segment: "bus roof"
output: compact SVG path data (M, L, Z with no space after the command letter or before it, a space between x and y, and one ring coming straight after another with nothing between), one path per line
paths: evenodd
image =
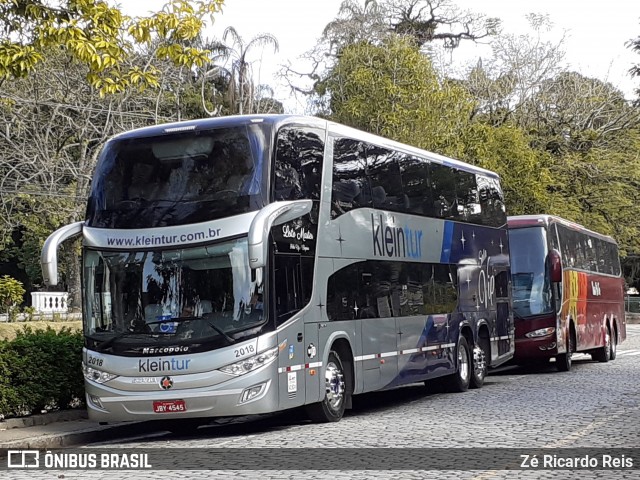
M250 123L282 124L291 123L301 123L315 125L322 128L326 127L326 121L316 117L306 116L277 114L261 115L253 114L255 115L238 115L188 120L177 122L154 125L131 130L118 134L113 138L118 139L138 138L162 135L177 132L235 126Z
M350 127L316 117L284 114L271 114L261 115L255 114L253 115L239 115L192 120L149 126L127 131L114 136L113 139L120 140L164 135L169 133L234 126L250 123L263 123L272 125L277 128L286 124L300 124L324 128L333 133L358 139L384 147L403 151L407 153L423 156L432 161L472 173L482 174L494 178L500 178L497 173L461 161L372 134Z
M542 226L547 227L552 223L559 223L568 228L588 234L611 243L618 244L613 237L596 232L587 228L580 224L570 221L558 216L545 214L540 214L536 215L507 216L508 228L512 229L536 226Z

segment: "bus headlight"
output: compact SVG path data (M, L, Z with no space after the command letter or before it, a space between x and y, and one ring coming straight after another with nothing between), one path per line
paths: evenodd
M118 375L106 372L87 366L83 363L82 367L83 369L83 373L86 379L93 381L100 384L107 382L117 377Z
M547 327L549 328L544 328L529 332L524 335L529 338L535 338L547 336L552 334L556 331L554 327Z
M238 376L243 375L263 366L272 363L277 358L278 352L278 347L275 347L254 356L246 358L240 361L225 366L219 369L221 372L232 375Z

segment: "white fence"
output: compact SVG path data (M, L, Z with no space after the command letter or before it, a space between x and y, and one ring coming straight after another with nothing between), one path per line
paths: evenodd
M32 305L37 313L68 313L68 293L64 292L31 292L32 300Z

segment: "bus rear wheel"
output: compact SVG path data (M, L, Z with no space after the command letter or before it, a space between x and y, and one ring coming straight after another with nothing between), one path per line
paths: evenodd
M470 380L470 388L480 388L483 386L488 370L488 360L489 350L486 339L480 338L478 343L473 350L473 357L472 374Z
M595 350L592 354L592 359L600 362L605 363L611 360L612 348L611 344L612 342L610 328L607 326L605 337L605 344L601 347Z
M346 398L347 392L343 365L338 353L332 350L329 355L325 371L325 395L322 401L317 403L311 404L306 407L307 415L312 421L319 422L337 422L343 417L346 405Z
M457 366L456 373L443 378L443 384L446 390L450 392L463 392L469 389L472 365L470 352L466 338L462 336L459 337L457 349Z

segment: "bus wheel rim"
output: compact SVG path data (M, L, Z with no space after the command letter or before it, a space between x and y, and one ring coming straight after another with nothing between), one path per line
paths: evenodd
M338 410L344 397L345 385L343 373L335 363L331 362L327 365L325 376L326 390L327 401L331 409Z
M466 350L463 348L459 348L458 353L459 371L460 377L463 381L467 380L469 376L469 372L468 357Z

